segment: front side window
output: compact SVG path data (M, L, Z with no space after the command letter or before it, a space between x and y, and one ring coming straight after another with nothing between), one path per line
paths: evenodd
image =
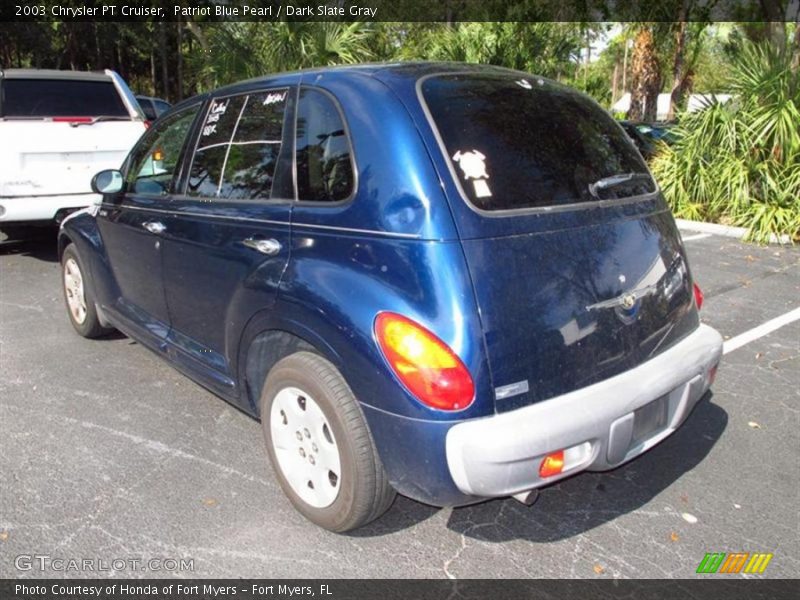
M562 85L533 76L499 73L479 74L447 74L426 78L421 85L421 93L463 194L469 202L479 209L491 211L549 207L637 196L655 191L655 186L645 164L622 130L604 110L580 94Z
M190 171L186 194L190 196L212 199L270 199L276 172L276 168L282 145L283 127L289 92L288 88L282 88L249 94L214 99L211 104L201 131Z
M200 106L193 106L157 123L144 137L130 158L126 181L126 190L131 193L164 195L170 192L172 181L177 169L182 149Z
M354 181L353 167L351 157L352 153L342 117L333 100L323 92L305 87L300 93L298 108L296 132L296 154L298 199L302 201L335 202L347 199L353 193Z

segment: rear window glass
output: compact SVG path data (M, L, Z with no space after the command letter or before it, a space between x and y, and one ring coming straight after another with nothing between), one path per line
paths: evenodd
M533 76L518 76L514 74L455 74L430 77L422 82L421 91L463 194L475 207L489 211L538 208L637 196L655 191L655 186L642 159L623 131L604 110L578 93L558 84Z
M128 111L111 81L41 80L34 79L4 79L2 83L2 100L0 104L0 117L37 117L100 116L129 117Z

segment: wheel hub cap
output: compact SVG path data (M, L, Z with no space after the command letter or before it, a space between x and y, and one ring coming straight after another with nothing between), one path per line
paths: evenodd
M329 507L337 498L340 487L341 463L338 447L327 419L319 406L311 396L298 388L289 387L282 390L277 394L272 404L270 419L270 428L273 447L280 470L296 494L306 503L317 508Z
M79 267L77 263L73 258L69 258L64 265L64 285L68 307L73 319L80 325L86 320L86 305L82 275Z

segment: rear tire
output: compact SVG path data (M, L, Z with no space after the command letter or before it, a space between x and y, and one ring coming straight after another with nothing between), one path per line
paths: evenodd
M74 244L70 243L65 249L62 256L62 288L64 292L65 303L70 322L79 335L86 338L96 338L109 334L112 330L102 326L99 320L92 290L87 271L84 267Z
M377 518L389 509L396 496L389 483L359 405L341 374L329 361L315 354L303 351L291 355L279 361L268 374L260 400L262 426L271 463L282 489L297 510L313 523L334 532L343 532L358 528Z

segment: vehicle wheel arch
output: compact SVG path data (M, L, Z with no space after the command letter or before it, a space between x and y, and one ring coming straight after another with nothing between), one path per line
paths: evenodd
M62 230L59 233L57 241L57 254L58 262L61 263L63 256L65 250L69 244L75 243L75 242L70 235Z
M312 330L296 323L280 322L273 322L259 326L248 326L242 337L239 355L239 379L242 383L242 393L247 404L255 416L260 417L260 398L263 386L269 372L278 361L296 352L305 351L320 355L330 361L336 368L341 370L341 357L331 346Z

